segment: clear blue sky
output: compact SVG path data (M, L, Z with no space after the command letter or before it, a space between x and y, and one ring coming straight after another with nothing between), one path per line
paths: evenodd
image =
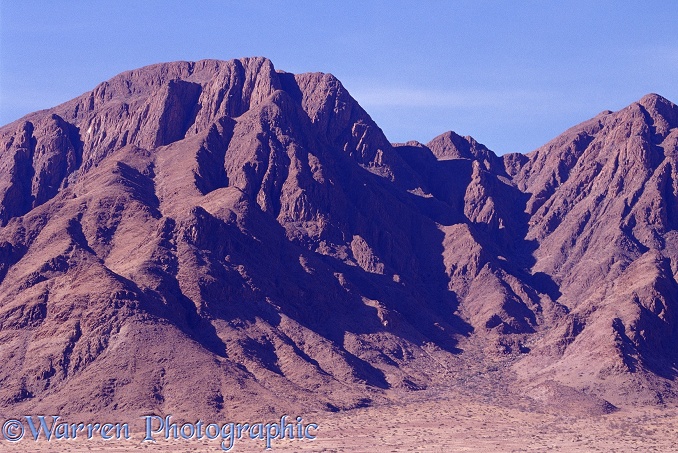
M424 142L447 130L470 135L497 152L530 151L574 125L606 109L617 110L653 91L678 103L678 2L629 0L497 1L240 1L22 1L0 0L0 124L6 124L34 110L50 107L74 97L122 71L162 61L234 58L259 55L269 57L277 68L292 72L321 71L335 74L394 142L414 139Z

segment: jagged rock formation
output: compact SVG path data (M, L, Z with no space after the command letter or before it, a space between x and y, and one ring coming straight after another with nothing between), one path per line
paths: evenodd
M471 138L449 132L424 145L415 142L393 145L333 75L280 73L265 59L166 63L123 73L68 103L30 115L0 129L0 399L0 408L55 409L65 412L114 411L215 415L231 410L281 412L296 408L333 410L376 402L390 393L467 382L467 369L478 375L486 363L504 363L500 381L526 395L577 395L598 406L668 401L673 396L677 341L678 107L655 94L619 112L604 112L528 155L497 155Z

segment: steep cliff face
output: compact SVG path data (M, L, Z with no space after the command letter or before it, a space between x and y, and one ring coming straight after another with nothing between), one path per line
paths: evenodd
M447 132L426 145L413 142L394 146L336 78L328 74L291 74L278 71L265 59L166 63L123 73L68 103L26 117L0 129L0 355L0 403L3 407L70 412L145 411L216 415L228 410L278 412L299 408L334 409L377 402L391 391L451 385L483 372L485 363L505 362L530 388L559 385L586 397L603 397L617 405L670 398L676 359L676 211L677 106L654 94L617 113L605 112L530 154L498 156L473 139ZM517 378L508 370L500 378L508 385Z

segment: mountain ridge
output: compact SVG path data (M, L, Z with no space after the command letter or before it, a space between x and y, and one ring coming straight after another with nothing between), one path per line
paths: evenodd
M31 114L0 129L0 224L0 357L6 365L0 375L0 408L20 410L54 408L73 413L111 411L217 415L229 410L277 412L295 409L334 410L384 402L398 393L437 387L524 399L554 410L563 394L592 411L630 404L662 404L673 401L677 358L671 346L678 340L676 216L678 209L678 107L654 93L618 112L605 111L530 153L498 156L472 138L446 132L427 143L393 144L334 76L322 73L292 74L276 70L269 60L258 57L238 60L164 63L126 72L55 108Z

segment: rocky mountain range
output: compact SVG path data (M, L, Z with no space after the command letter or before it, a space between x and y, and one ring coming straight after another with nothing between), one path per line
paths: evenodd
M427 143L393 144L336 78L324 73L291 74L278 70L264 57L237 60L164 63L125 72L65 104L26 116L0 130L0 412L35 411L67 413L170 413L181 416L345 409L388 401L398 395L430 389L453 389L547 405L605 412L624 405L675 403L678 343L678 106L653 93L617 112L605 111L528 154L496 154L475 140L449 131Z

